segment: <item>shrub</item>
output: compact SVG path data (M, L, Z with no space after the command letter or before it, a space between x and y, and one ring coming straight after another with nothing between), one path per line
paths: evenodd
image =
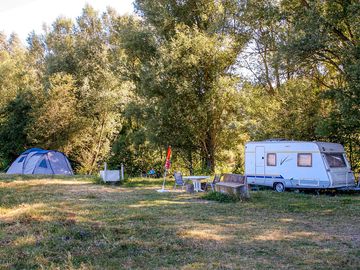
M239 198L236 196L227 194L214 191L204 194L201 198L203 199L217 201L221 203L229 203L234 202L232 203L239 201Z

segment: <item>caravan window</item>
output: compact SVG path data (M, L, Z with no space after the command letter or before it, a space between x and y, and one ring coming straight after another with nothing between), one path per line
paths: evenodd
M326 159L328 164L330 168L342 167L346 167L346 163L344 157L342 153L329 153L325 154Z
M276 154L274 153L268 153L267 156L267 166L276 166Z
M297 165L300 167L312 167L312 154L310 153L299 153L297 159Z

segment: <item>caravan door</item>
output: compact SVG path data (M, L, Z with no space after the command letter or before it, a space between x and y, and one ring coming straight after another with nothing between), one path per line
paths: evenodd
M332 186L334 187L341 186L354 186L355 184L355 179L350 166L348 162L344 153L324 153L323 156L326 160L327 165L327 169L328 175L329 175L332 182Z
M255 146L255 171L256 183L259 184L264 184L265 182L265 147L261 146L257 146L256 148Z

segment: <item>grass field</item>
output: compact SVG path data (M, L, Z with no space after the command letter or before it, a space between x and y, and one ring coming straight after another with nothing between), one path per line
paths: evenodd
M200 194L191 195L181 192L157 193L161 180L133 179L120 187L95 184L94 179L78 178L12 178L0 177L0 269L360 269L360 196L355 194L334 196L306 194L297 194L290 192L280 194L270 191L251 192L251 201L224 204L200 199Z

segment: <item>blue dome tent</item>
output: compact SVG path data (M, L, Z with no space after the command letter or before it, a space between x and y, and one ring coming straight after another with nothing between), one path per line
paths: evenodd
M31 148L22 153L12 164L8 170L6 174L44 174L67 175L74 175L70 164L66 156L61 152L50 150L45 150L38 148Z

